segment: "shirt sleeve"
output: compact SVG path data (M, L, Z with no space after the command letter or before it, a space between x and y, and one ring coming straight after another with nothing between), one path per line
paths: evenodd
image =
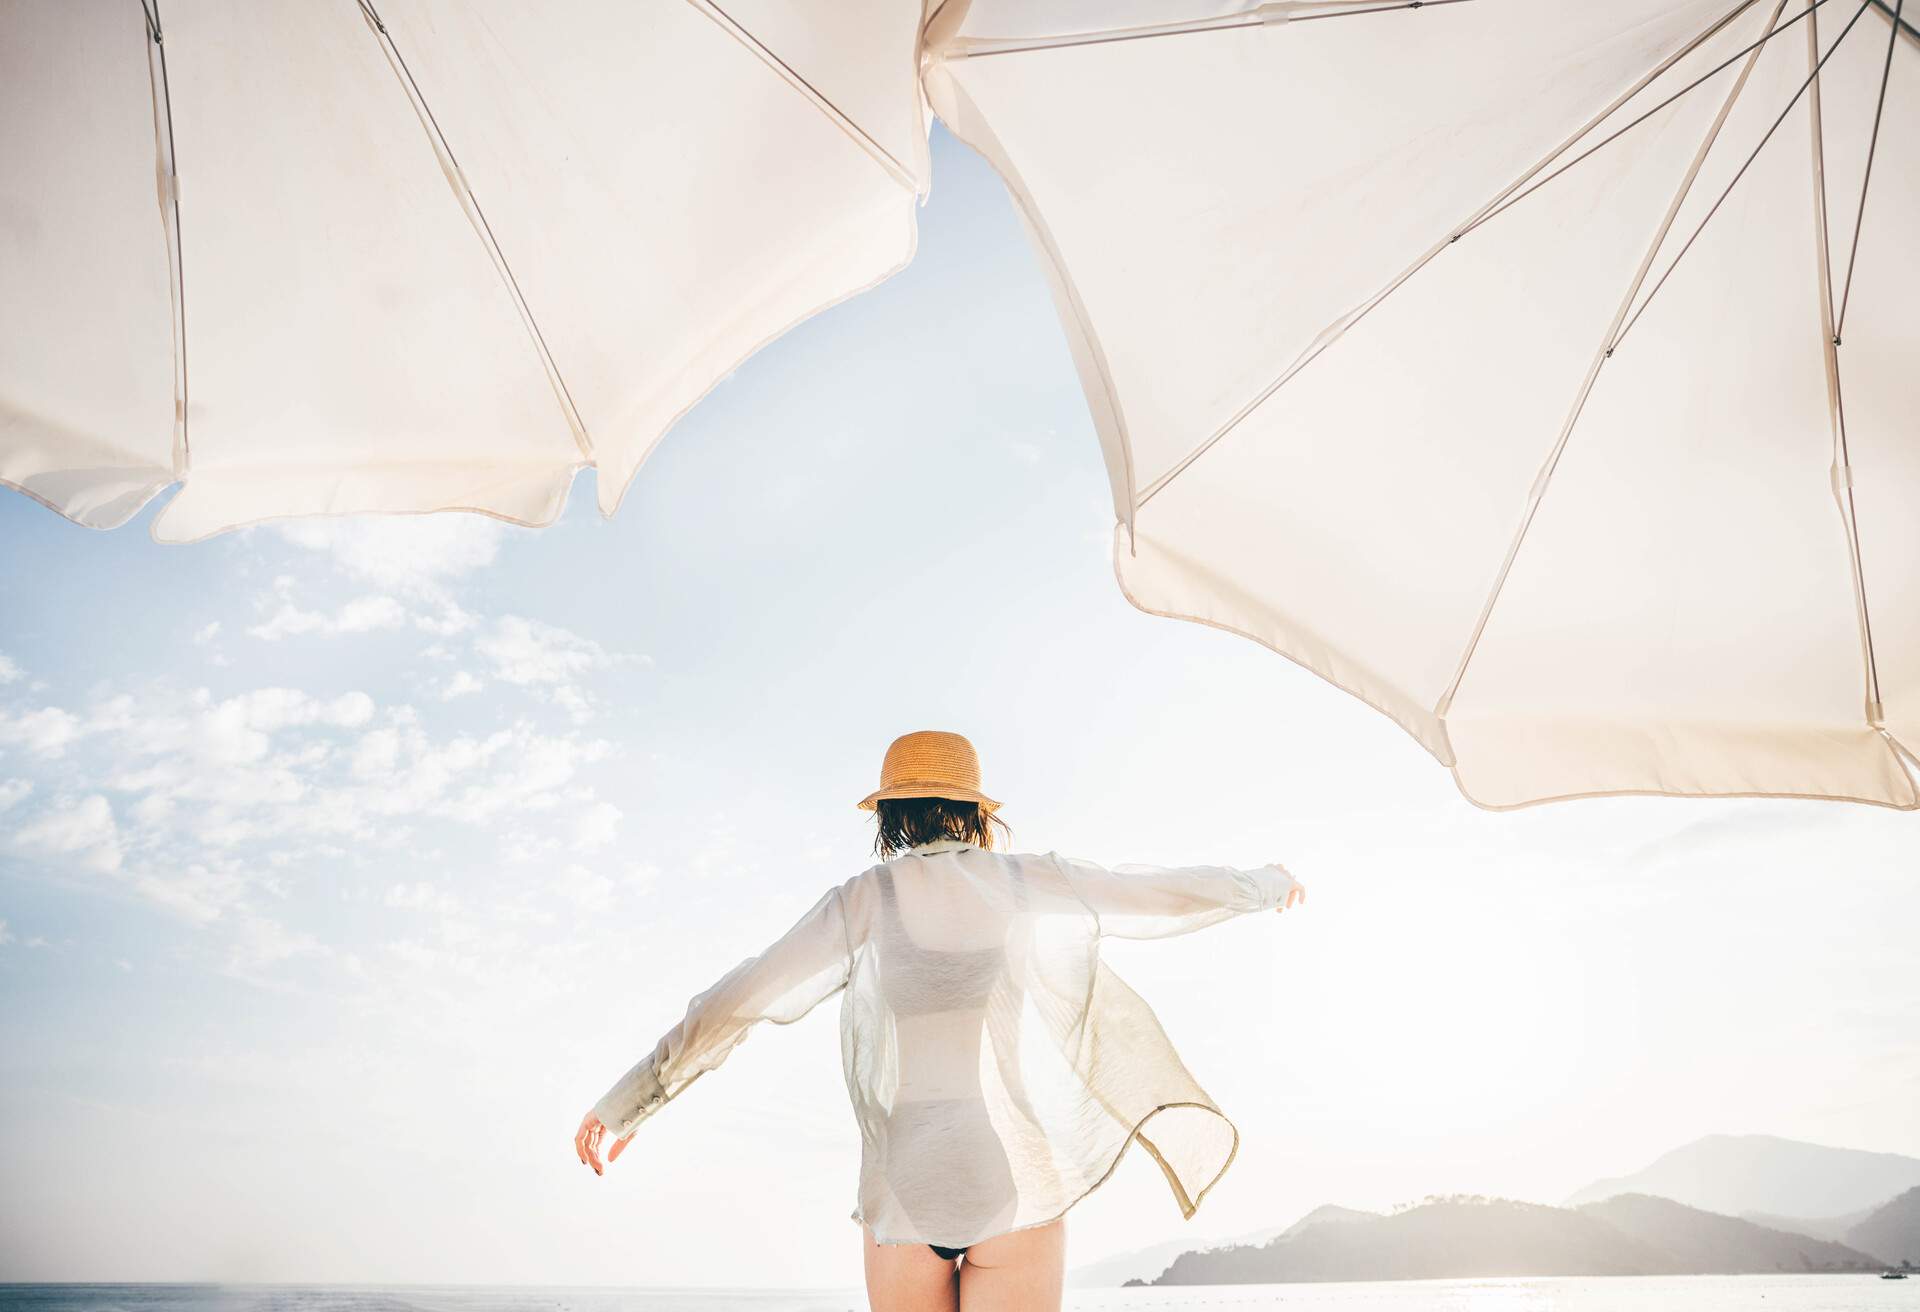
M1190 933L1239 915L1281 907L1297 883L1281 865L1271 864L1250 870L1213 866L1167 868L1145 865L1121 865L1110 870L1090 862L1056 857L1072 888L1095 916L1101 935L1141 939L1167 937Z
M594 1105L593 1112L617 1137L625 1137L641 1122L703 1074L718 1067L757 1022L793 1023L848 983L852 959L844 884L830 890L785 933L763 953L742 961L705 991L691 999L685 1016Z

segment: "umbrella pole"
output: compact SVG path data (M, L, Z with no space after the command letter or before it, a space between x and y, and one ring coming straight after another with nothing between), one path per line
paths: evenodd
M1808 26L1808 42L1812 160L1823 357L1834 452L1830 473L1831 488L1847 540L1864 669L1865 690L1864 711L1867 722L1874 728L1883 729L1884 710L1879 687L1870 616L1861 552L1845 419L1839 355L1847 292L1842 293L1838 317L1835 311L1824 158L1824 129L1818 76L1825 59L1819 55L1817 19ZM1850 287L1881 114L1877 108L1846 279L1846 288ZM1898 26L1889 35L1887 63L1880 92L1882 108ZM1845 34L1834 42L1836 50Z

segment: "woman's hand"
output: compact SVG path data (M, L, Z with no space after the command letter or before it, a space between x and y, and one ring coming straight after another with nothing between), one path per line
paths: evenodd
M1304 887L1297 885L1290 889L1282 906L1276 909L1277 912L1282 912L1296 905L1304 902L1306 894Z
M598 1176L605 1172L599 1156L599 1149L607 1129L593 1112L589 1111L583 1118L574 1141L579 1160L584 1164L591 1166ZM606 1164L609 1165L618 1158L633 1138L633 1133L629 1133L625 1138L617 1139L607 1155Z

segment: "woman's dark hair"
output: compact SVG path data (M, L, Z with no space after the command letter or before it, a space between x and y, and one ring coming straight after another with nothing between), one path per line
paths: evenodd
M992 827L997 826L1005 837L1010 838L1011 829L993 813L983 814L978 803L936 798L912 798L908 799L880 799L875 805L877 828L874 851L881 859L888 859L914 846L949 839L967 842L986 850L994 848Z

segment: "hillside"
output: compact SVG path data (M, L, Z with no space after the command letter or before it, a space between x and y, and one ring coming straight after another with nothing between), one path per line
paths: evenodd
M1777 1215L1761 1212L1745 1212L1740 1214L1743 1219L1765 1227L1843 1243L1848 1242L1847 1232L1874 1214L1879 1209L1869 1206L1840 1216L1815 1218Z
M1622 1233L1669 1257L1679 1270L1697 1274L1763 1272L1779 1270L1832 1270L1865 1269L1882 1265L1876 1258L1847 1245L1761 1226L1749 1221L1691 1208L1664 1198L1629 1193L1578 1208L1581 1213L1602 1220Z
M1564 1209L1508 1201L1436 1200L1395 1214L1314 1226L1293 1236L1258 1246L1233 1247L1181 1255L1152 1285L1388 1280L1507 1275L1560 1275L1659 1274L1672 1269L1660 1256L1601 1222Z
M1766 1136L1713 1136L1703 1138L1667 1153L1642 1170L1626 1176L1597 1181L1572 1195L1566 1205L1575 1206L1626 1193L1648 1194L1729 1216L1757 1213L1781 1217L1835 1218L1876 1207L1920 1184L1920 1158L1824 1146Z
M1847 1232L1846 1241L1850 1246L1872 1254L1891 1266L1907 1262L1920 1267L1920 1186L1897 1196Z
M1181 1254L1158 1278L1129 1284L1180 1285L1465 1278L1503 1276L1576 1276L1768 1273L1781 1271L1877 1269L1879 1261L1843 1245L1775 1230L1656 1198L1629 1196L1576 1209L1485 1199L1440 1198L1390 1215L1348 1217L1335 1224L1315 1225L1264 1243Z
M1065 1283L1072 1288L1110 1287L1142 1283L1165 1271L1172 1262L1185 1253L1209 1252L1230 1247L1257 1247L1277 1239L1296 1235L1318 1226L1360 1219L1375 1219L1380 1215L1326 1203L1284 1229L1271 1227L1213 1242L1198 1244L1191 1240L1175 1240L1145 1248L1128 1251L1070 1270Z
M1144 1248L1129 1250L1070 1269L1065 1275L1068 1288L1109 1288L1131 1283L1137 1284L1158 1274L1183 1253L1191 1251L1210 1251L1216 1248L1262 1244L1279 1236L1283 1231L1275 1226L1215 1241L1197 1241L1193 1239L1173 1239Z
M1291 1238L1318 1226L1332 1224L1378 1219L1381 1214L1357 1210L1333 1204L1325 1204L1315 1209L1281 1233L1280 1238Z

